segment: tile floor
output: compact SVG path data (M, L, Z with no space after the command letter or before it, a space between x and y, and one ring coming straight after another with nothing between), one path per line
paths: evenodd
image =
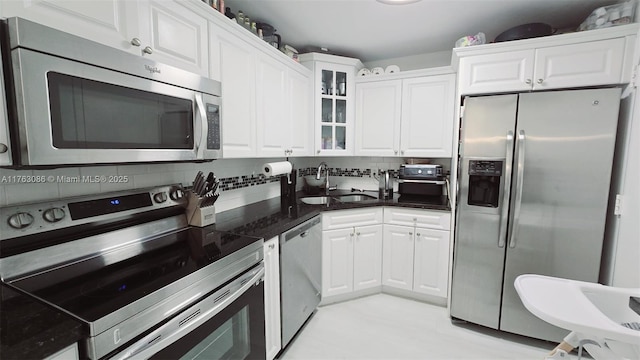
M286 350L279 357L283 360L331 359L436 359L440 360L467 359L510 359L514 360L533 359L541 360L556 344L517 336L466 324L452 325L446 308L384 294L380 294L336 304L320 307ZM570 356L572 360L578 356Z

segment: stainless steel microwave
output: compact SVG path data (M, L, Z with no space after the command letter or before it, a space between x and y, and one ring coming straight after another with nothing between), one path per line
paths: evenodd
M222 157L220 106L221 85L217 81L145 58L100 44L19 18L8 18L4 25L8 46L4 51L10 64L7 78L9 124L12 132L14 163L20 166L52 166L155 162L206 161Z

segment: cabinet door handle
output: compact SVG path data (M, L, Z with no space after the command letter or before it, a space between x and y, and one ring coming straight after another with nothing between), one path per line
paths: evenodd
M397 149L396 151L395 149L394 154L397 155L398 153Z
M542 84L544 80L541 78L539 79L537 79L537 84Z
M403 150L401 150L401 154L404 155L405 151Z
M150 54L154 53L153 52L153 49L150 47L148 46L143 49L143 53Z
M130 43L131 43L131 45L139 47L142 44L140 39L136 38L133 38Z
M416 236L419 237L422 235L420 233L416 233Z
M411 232L409 232L409 235L413 235L413 233Z
M531 85L532 84L532 80L530 79L526 79L525 82L527 85Z
M270 244L269 247L270 249L274 249L275 247L275 245L274 244Z
M320 154L321 152L321 150L317 150L317 154Z
M359 235L362 233L358 232L356 234L357 236L361 236Z
M0 143L0 153L6 153L8 150L8 146L4 144Z

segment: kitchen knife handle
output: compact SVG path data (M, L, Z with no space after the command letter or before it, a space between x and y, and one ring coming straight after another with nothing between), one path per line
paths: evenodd
M511 226L509 246L511 248L515 248L516 244L516 235L518 231L520 217L522 197L522 193L524 172L525 150L525 141L526 139L524 130L520 130L518 135L517 158L517 166L516 189L516 198L514 204L513 218L511 222Z
M498 247L501 248L505 247L507 233L509 204L512 172L512 168L514 144L514 135L512 131L508 131L506 135L506 145L505 164L503 177L504 177L503 195L500 224L498 243Z

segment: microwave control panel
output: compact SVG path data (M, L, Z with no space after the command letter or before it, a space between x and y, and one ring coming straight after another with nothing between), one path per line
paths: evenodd
M208 129L207 140L207 149L214 150L221 150L221 132L220 117L219 106L214 104L206 103L206 112Z

